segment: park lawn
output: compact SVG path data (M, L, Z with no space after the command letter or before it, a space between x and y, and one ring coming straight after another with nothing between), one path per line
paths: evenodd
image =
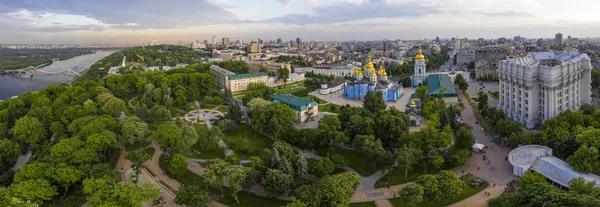
M323 157L333 154L339 154L343 156L346 160L348 162L348 166L353 169L361 175L367 177L378 171L372 166L372 161L367 158L363 156L358 152L353 150L340 147L335 147L333 148L326 146L314 148L317 154Z
M190 151L186 153L186 156L189 157L199 159L214 159L219 158L223 159L225 157L223 151L221 150L216 142L212 142L209 147L205 150L201 150L202 148L200 145L200 143L196 143L196 144L192 146ZM201 137L207 136L208 130L208 129L207 125L203 124L197 124L193 126L196 130L197 134ZM200 154L196 153L196 151L201 153Z
M228 112L229 108L228 106L221 106L216 109L216 110L224 113Z
M463 94L469 103L473 103L473 101L469 95L466 91L463 91Z
M417 205L417 207L440 207L447 206L454 203L461 201L485 189L489 184L488 183L484 181L479 187L473 187L467 184L467 187L459 194L455 196L448 199L441 200L432 202L424 202ZM389 201L396 207L404 207L407 205L405 205L401 202L400 198L394 198Z
M159 159L159 165L161 169L167 173L174 179L185 185L193 185L204 186L204 182L202 177L188 170L186 170L183 174L179 175L175 175L169 172L171 171L169 170L171 166L170 161L165 155L161 155ZM162 173L160 172L153 172L156 173Z
M234 199L230 195L226 189L224 189L225 194L223 198L219 199L218 201L224 204L228 205L232 207L279 207L287 205L287 201L265 197L255 195L255 194L245 191L241 191L237 194L240 204L237 204Z
M390 180L389 184L390 186L402 184L409 182L416 181L419 176L427 174L433 174L433 175L437 174L441 170L428 169L426 174L423 166L424 162L420 162L414 166L412 170L409 170L406 182L404 181L405 169L402 167L396 167L390 172L385 176L379 179L375 184L375 188L387 187L387 182L389 176Z
M330 104L321 105L317 106L319 107L319 112L328 112L335 113L339 114L341 110L340 107L340 106L334 104L328 103ZM331 107L332 106L334 107L333 111Z
M376 204L373 202L362 202L360 203L352 203L351 202L350 207L376 207Z
M475 113L476 118L481 126L482 127L485 129L485 132L491 135L495 136L497 133L479 112L477 108L475 107L473 107L474 115ZM480 128L475 126L474 129L475 130L481 130Z
M133 151L138 149L142 149L148 146L151 143L148 141L144 141L146 142L140 142L132 144L125 144L125 149L128 151Z
M260 156L263 149L271 147L274 141L257 132L250 126L246 124L240 124L238 128L235 131L225 134L223 140L234 152L237 155L242 159L247 159L251 156ZM245 137L248 141L246 142L243 140Z
M487 94L494 99L497 100L499 99L499 92L488 92Z
M313 100L319 104L324 104L329 103L319 98L312 95L307 95L309 96L302 97L309 100Z
M155 148L151 147L148 147L144 149L145 152L151 155L153 155L155 151Z

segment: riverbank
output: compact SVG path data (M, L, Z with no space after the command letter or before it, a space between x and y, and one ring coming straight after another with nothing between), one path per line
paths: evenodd
M41 75L37 74L33 76L21 74L5 74L0 76L0 88L2 89L0 92L0 100L5 100L23 93L37 91L50 85L57 85L75 80L75 76L71 77L64 75ZM38 68L41 70L51 72L56 72L65 71L66 69L70 69L82 74L98 61L117 51L96 51L95 53L83 55L65 60L56 61L49 65Z

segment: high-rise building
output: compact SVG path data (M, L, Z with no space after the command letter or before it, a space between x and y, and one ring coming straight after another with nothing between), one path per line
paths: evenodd
M504 113L513 120L521 122L527 128L531 129L549 119L557 116L567 110L577 110L582 104L591 104L591 60L585 53L574 53L562 52L536 52L530 53L526 56L500 61L500 66L498 70L499 78L499 108L503 109Z
M455 50L459 51L461 49L461 45L459 36L457 35L455 39L456 43L455 41Z
M302 40L298 37L297 39L296 37L296 42L298 45L299 47L302 43Z
M280 38L277 39L277 44L282 44L282 39Z
M569 34L568 38L567 36L567 40L566 44L568 45L572 44L572 38Z
M252 40L248 48L248 52L251 53L260 53L260 48L258 42L254 40Z
M519 36L514 36L514 37L513 41L517 42L521 42L522 38Z
M264 44L262 39L259 38L258 40L258 44L262 44L260 45Z
M438 37L436 37L436 42L439 43L440 43L440 38Z
M212 40L212 44L215 45L216 43L216 37L217 36L213 35Z
M230 44L230 38L222 38L222 44L227 46L228 45Z
M563 35L561 33L557 33L556 35L555 33L555 44L560 45L564 44L563 43Z
M208 40L203 40L203 42L206 46L208 44Z

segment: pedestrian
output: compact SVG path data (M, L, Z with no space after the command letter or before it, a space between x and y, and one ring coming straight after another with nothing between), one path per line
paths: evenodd
M477 169L479 170L479 168L480 170L479 165Z
M493 184L493 187L495 187L495 184Z

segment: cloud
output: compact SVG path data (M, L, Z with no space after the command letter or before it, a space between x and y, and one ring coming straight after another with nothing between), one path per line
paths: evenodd
M274 22L278 23L302 25L311 24L322 24L348 22L358 20L381 18L407 18L420 17L437 12L436 9L426 7L415 4L407 3L389 3L383 0L373 0L369 2L358 0L352 0L351 3L336 4L325 6L320 6L313 8L313 12L310 14L290 14L279 17L268 19L267 22Z
M97 1L79 0L30 0L26 1L9 1L0 3L0 7L5 11L9 8L13 11L26 10L33 12L44 12L58 14L65 14L81 16L96 20L105 24L112 25L122 25L130 23L135 23L137 29L153 28L157 29L180 28L185 27L202 26L214 24L233 23L241 22L234 13L223 8L211 1L205 0L171 0L167 2L156 0L101 0Z
M73 31L82 30L91 30L96 31L114 28L133 28L139 25L137 23L115 24L108 24L96 19L81 15L63 14L48 12L43 11L39 12L22 9L17 11L4 14L0 14L0 18L3 19L3 22L23 31L55 32Z

